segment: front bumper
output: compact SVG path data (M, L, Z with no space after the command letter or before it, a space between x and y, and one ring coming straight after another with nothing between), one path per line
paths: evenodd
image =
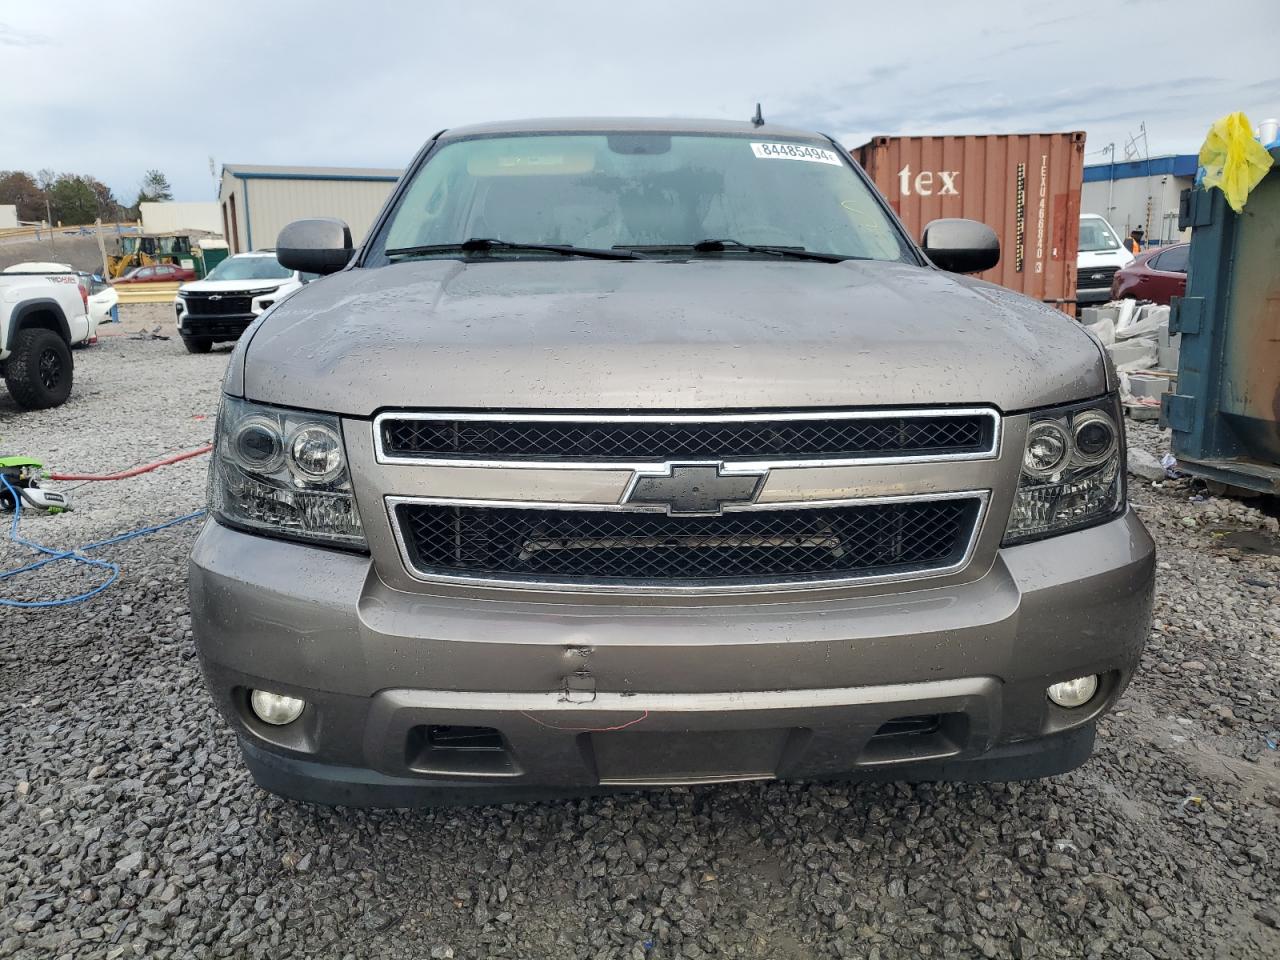
M967 583L836 599L670 606L583 599L552 603L413 593L388 588L366 557L254 537L208 522L197 543L190 566L193 622L206 681L238 734L254 776L269 789L318 802L386 805L583 793L645 785L781 778L1005 779L1058 773L1085 760L1092 743L1093 720L1112 706L1133 672L1149 629L1154 567L1154 545L1133 513L1106 525L1001 551L988 573ZM302 718L285 727L267 727L247 710L249 689L289 693L309 702ZM1090 673L1103 676L1102 690L1088 706L1070 712L1050 704L1043 691L1049 683ZM491 731L473 742L458 728Z
M186 337L208 339L216 341L236 341L257 318L254 314L208 315L194 316L181 310L178 314L178 326L180 335Z
M1085 305L1109 302L1113 299L1111 293L1111 287L1109 283L1106 287L1088 288L1078 288L1076 292L1075 301L1077 305Z

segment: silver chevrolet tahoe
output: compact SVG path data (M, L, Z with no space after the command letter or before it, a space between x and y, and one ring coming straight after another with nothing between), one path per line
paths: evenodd
M407 170L360 248L339 220L296 221L279 235L278 259L290 268L327 275L265 313L239 342L226 375L210 478L210 515L191 556L191 604L202 669L257 781L268 790L313 802L392 806L510 799L764 778L1011 779L1060 774L1089 757L1097 718L1114 705L1133 673L1150 624L1154 544L1125 500L1124 441L1114 376L1098 343L1060 312L971 277L999 259L995 234L973 221L937 220L916 246L848 153L829 137L770 125L660 120L554 120L466 127L432 137Z

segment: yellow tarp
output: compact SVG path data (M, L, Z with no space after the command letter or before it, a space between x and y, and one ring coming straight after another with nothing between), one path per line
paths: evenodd
M1244 112L1235 112L1215 121L1199 153L1198 163L1205 169L1203 184L1206 189L1216 187L1222 190L1228 203L1236 213L1241 213L1248 195L1270 170L1273 161L1268 151L1253 137L1252 128Z

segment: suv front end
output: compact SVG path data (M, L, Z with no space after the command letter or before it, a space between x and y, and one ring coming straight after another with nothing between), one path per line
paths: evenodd
M725 457L707 477L759 477L755 500L712 513L669 516L659 504L625 501L639 479L682 475L682 466L707 460L640 451L624 463L541 459L477 460L478 452L387 450L425 423L436 440L464 429L494 435L499 447L588 428L603 443L632 442L655 432L742 435L741 424L774 430L815 421L789 413L739 415L728 432L721 417L644 418L531 415L529 420L394 413L372 421L303 414L226 399L211 479L213 514L193 556L193 606L206 673L260 783L282 793L323 802L394 805L768 777L1014 778L1059 773L1088 757L1096 717L1112 705L1133 673L1148 625L1153 554L1150 539L1125 504L1116 405L1113 395L1097 402L1003 416L993 411L844 411L815 422L921 434L926 423L962 424L983 437L958 453L893 451L821 461ZM284 698L286 723L266 713Z
M280 264L272 251L259 251L232 256L222 261L203 279L183 284L175 296L174 307L179 335L189 352L207 353L215 343L239 340L244 332L258 317L301 287L310 278Z
M204 674L259 784L281 794L324 803L392 806L561 796L641 787L771 778L1012 779L1060 774L1089 757L1097 718L1114 705L1135 670L1150 624L1154 544L1126 503L1123 435L1115 383L1098 346L1058 312L914 261L780 262L766 251L613 262L602 244L583 256L465 251L384 268L362 260L283 304L232 355L210 471L210 515L190 562L193 624ZM539 177L574 153L528 148L518 155ZM617 141L627 156L664 157L628 132ZM983 338L962 319L981 311L1002 334ZM811 142L770 129L732 136ZM517 163L469 165L505 178Z
M237 340L254 320L273 304L280 296L278 286L251 290L203 290L187 284L175 297L174 307L179 334L185 338L220 342Z

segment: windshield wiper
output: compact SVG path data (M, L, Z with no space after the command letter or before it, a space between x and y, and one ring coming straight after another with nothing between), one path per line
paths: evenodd
M566 244L547 244L512 242L489 238L470 238L460 243L421 245L390 249L383 252L389 258L427 256L437 254L486 252L497 250L547 252L568 256L616 260L646 259L642 254L623 249L604 249L580 247Z
M731 239L706 239L692 245L693 252L723 252L727 250L733 250L833 263L852 258L834 254L809 251L801 247L747 244Z
M770 245L747 244L731 239L705 239L693 244L657 245L636 246L631 249L641 250L647 253L690 251L696 253L707 253L731 251L738 251L822 262L835 263L846 260L867 258L809 251L801 247Z

